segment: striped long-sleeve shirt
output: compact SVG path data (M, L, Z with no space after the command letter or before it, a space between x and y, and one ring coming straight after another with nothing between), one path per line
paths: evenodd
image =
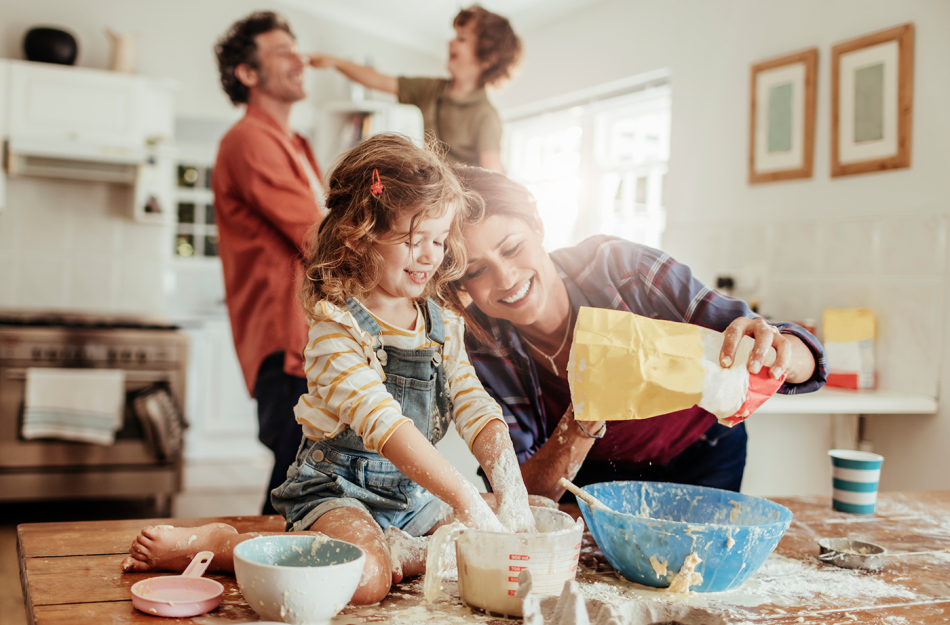
M384 373L372 349L373 338L360 328L350 312L323 300L310 326L308 343L304 352L304 364L308 382L308 392L299 399L294 411L306 437L315 440L332 438L349 426L361 437L367 449L379 452L397 427L411 420L402 414L400 406L384 386ZM461 316L442 309L445 328L443 362L447 384L453 405L452 414L458 432L470 448L476 436L490 420L503 419L501 408L485 391L468 359L463 339L464 325ZM420 349L432 346L425 332L425 322L419 310L414 331L400 329L374 316L381 329L383 345L403 349Z

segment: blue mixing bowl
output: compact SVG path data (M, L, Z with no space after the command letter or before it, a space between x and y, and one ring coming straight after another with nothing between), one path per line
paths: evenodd
M668 587L690 553L694 553L703 560L694 570L702 576L702 582L689 588L699 592L721 592L739 587L762 565L777 545L794 516L787 508L762 498L713 488L653 482L630 482L594 483L581 489L597 498L612 510L593 509L578 498L578 503L591 534L611 565L628 580L652 587Z

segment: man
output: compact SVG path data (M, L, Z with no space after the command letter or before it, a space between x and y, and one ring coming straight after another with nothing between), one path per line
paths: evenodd
M259 439L274 452L275 462L263 513L274 513L268 492L283 483L302 436L301 427L296 423L292 408L307 388L301 359L309 328L297 296L302 274L301 259L309 230L321 221L324 192L321 174L306 139L291 130L289 123L292 105L306 97L303 81L305 66L297 51L295 38L286 22L271 12L258 12L236 22L215 47L223 89L235 105L246 105L246 115L221 139L213 179L216 217L228 308L236 350L250 394L258 400Z

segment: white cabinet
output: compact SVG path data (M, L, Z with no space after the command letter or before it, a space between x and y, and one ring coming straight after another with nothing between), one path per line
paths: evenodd
M318 107L315 122L314 134L316 155L322 168L327 171L339 155L356 145L362 139L380 132L397 132L408 136L421 145L424 136L423 123L421 113L417 107L382 101L365 100L363 101L349 101L327 102Z
M73 67L68 68L36 63L12 61L10 71L10 129L13 134L52 140L73 141L86 144L103 145L140 150L144 148L145 136L144 110L147 102L145 79L116 73Z
M112 183L134 187L128 212L136 221L163 224L172 223L173 205L172 171L174 157L168 145L174 135L174 82L106 71L19 61L5 61L0 69L0 134L6 145L6 173L10 175L49 177ZM0 180L0 198L4 188Z

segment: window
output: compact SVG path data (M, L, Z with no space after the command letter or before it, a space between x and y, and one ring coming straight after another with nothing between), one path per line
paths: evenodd
M545 247L550 250L572 245L593 234L610 234L654 247L658 247L665 224L662 191L669 156L670 118L670 90L665 77L627 86L618 92L617 85L605 86L605 97L586 95L575 97L572 104L548 107L543 112L516 116L506 126L509 175L529 188L535 195L545 228Z

